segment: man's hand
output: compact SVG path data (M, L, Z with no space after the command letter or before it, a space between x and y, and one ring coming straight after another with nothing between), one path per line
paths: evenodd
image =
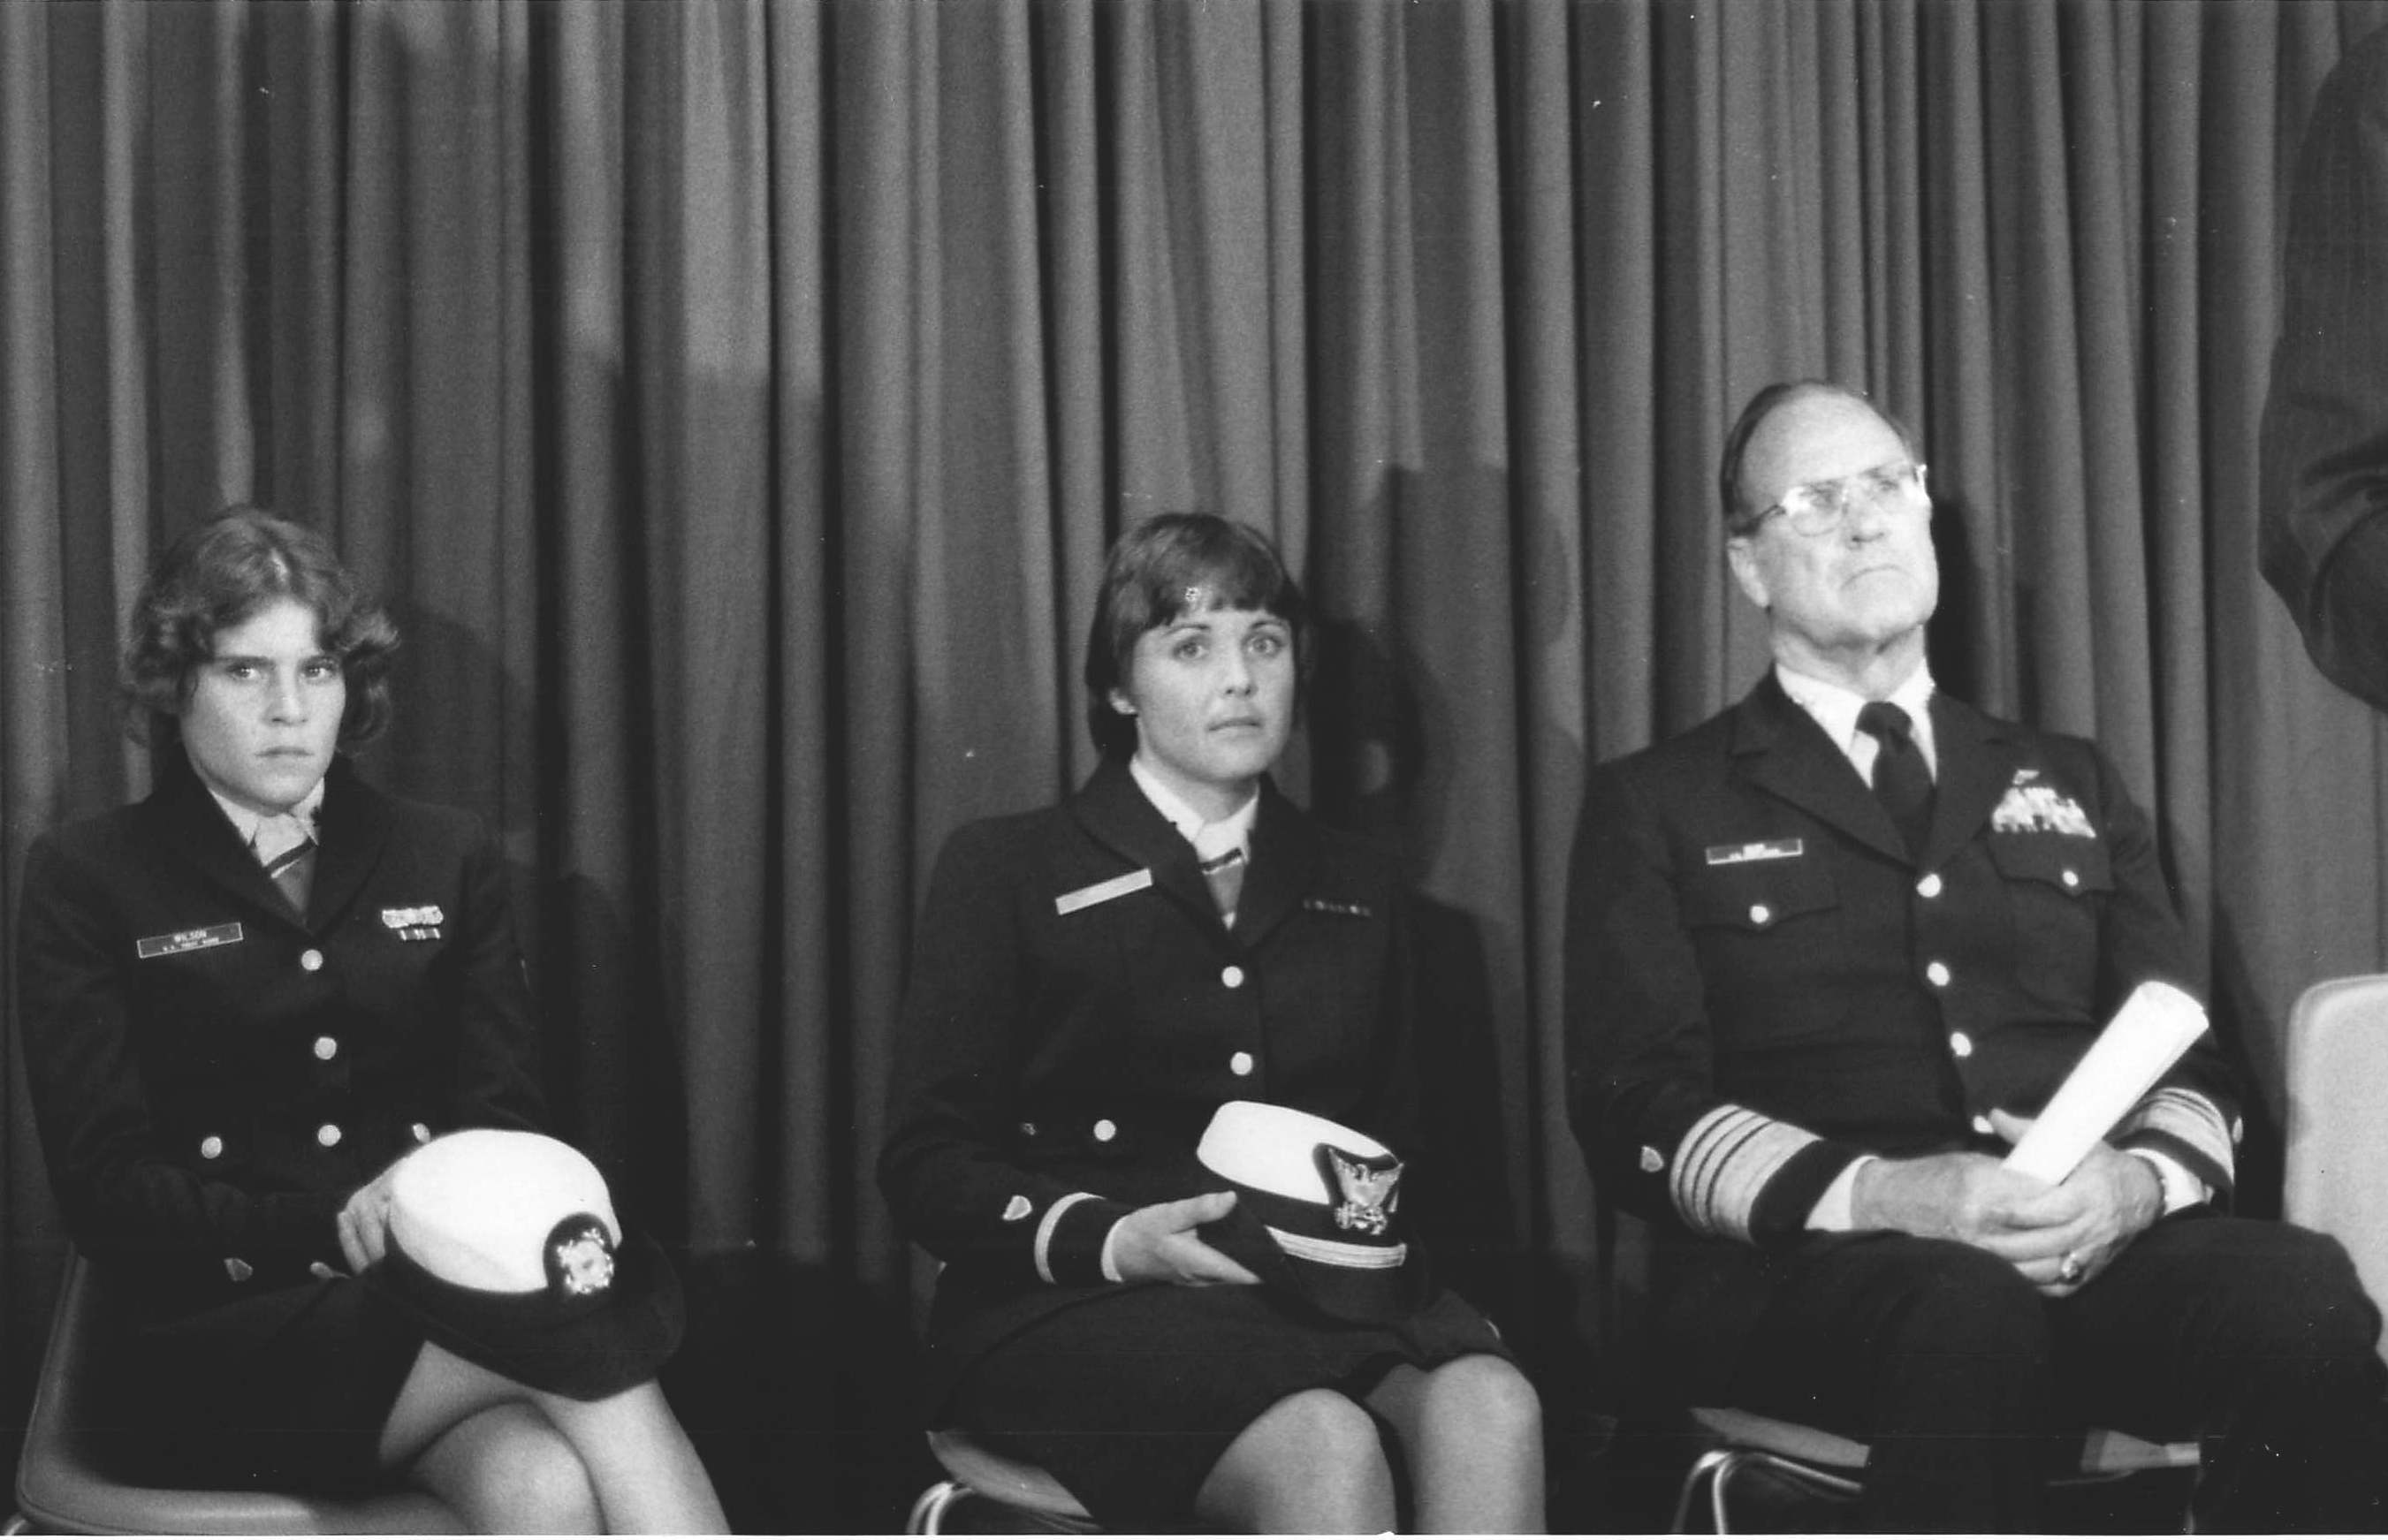
M2164 1198L2161 1179L2149 1163L2102 1142L2092 1148L2064 1183L2041 1188L2038 1195L2010 1212L2008 1221L2014 1228L2002 1244L1990 1247L2013 1262L2045 1294L2056 1298L2070 1294L2095 1279L2133 1239L2163 1215ZM1991 1116L1999 1135L2013 1143L2021 1140L2032 1121L1995 1111Z
M1201 1241L1196 1232L1199 1226L1224 1218L1235 1206L1236 1193L1225 1191L1137 1209L1119 1221L1111 1237L1111 1259L1124 1283L1163 1282L1186 1286L1259 1283L1260 1280L1238 1263Z
M1851 1195L1851 1217L1856 1229L1891 1230L1919 1236L1959 1240L1988 1250L2013 1231L2012 1213L2050 1190L2045 1183L2009 1170L1996 1157L1975 1153L1873 1160L1859 1171Z
M1990 1155L1968 1153L1874 1161L1860 1171L1851 1195L1855 1226L1958 1240L2006 1259L2044 1294L2056 1297L2071 1294L2096 1277L2128 1243L2163 1213L2162 1183L2148 1163L2101 1142L2063 1184L2053 1186L2010 1170ZM2013 1143L2030 1127L2030 1120L1992 1113L1999 1134Z

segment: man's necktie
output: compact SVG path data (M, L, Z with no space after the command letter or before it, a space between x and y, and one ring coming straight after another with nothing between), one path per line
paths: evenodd
M1246 871L1246 859L1240 844L1232 831L1217 826L1206 826L1197 832L1194 842L1200 868L1224 922L1232 927Z
M1863 705L1857 718L1857 727L1875 738L1880 745L1873 769L1873 788L1901 833L1912 857L1919 857L1928 834L1934 790L1932 778L1923 754L1912 738L1911 718L1900 707L1886 701L1873 701Z
M266 820L260 827L252 844L266 873L302 919L306 914L311 894L317 846L302 821L291 815Z

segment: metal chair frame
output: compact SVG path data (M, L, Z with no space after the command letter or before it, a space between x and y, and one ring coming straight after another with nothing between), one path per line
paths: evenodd
M910 1510L905 1532L911 1534L942 1534L947 1515L961 1500L973 1496L997 1505L1038 1530L1058 1534L1094 1534L1101 1531L1069 1490L1037 1466L993 1452L970 1435L958 1430L936 1430L927 1434L929 1447L947 1476L923 1492Z
M1823 1430L1733 1408L1699 1407L1691 1410L1695 1425L1720 1444L1696 1459L1682 1485L1670 1526L1671 1533L1685 1534L1701 1481L1708 1481L1713 1534L1731 1534L1727 1494L1732 1479L1752 1466L1777 1473L1813 1494L1851 1497L1862 1491L1862 1470L1871 1453L1864 1444ZM2113 1430L2098 1429L2086 1433L2078 1472L2053 1483L2064 1486L2115 1480L2150 1471L2193 1469L2201 1462L2196 1443L2154 1444Z
M297 1534L461 1533L462 1521L445 1503L422 1491L400 1491L350 1499L248 1491L165 1488L129 1483L110 1472L91 1432L94 1346L110 1325L105 1281L79 1253L70 1252L19 1467L15 1513L0 1529L0 1535L35 1532L102 1534Z

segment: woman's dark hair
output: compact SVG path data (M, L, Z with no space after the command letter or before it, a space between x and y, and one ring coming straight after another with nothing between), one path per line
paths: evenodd
M276 600L292 599L314 611L319 646L340 663L348 697L338 736L341 747L356 747L380 734L391 715L387 675L399 636L388 617L359 587L318 532L251 507L237 504L186 530L159 559L132 608L122 659L121 684L128 704L128 726L134 737L159 749L180 742L180 717L196 680L196 670L211 658L217 635L244 624Z
M1898 436L1911 461L1915 457L1915 440L1905 423L1861 391L1835 382L1809 378L1772 383L1755 392L1730 430L1720 459L1720 490L1727 533L1737 537L1750 534L1758 509L1745 507L1742 472L1748 442L1774 410L1793 401L1816 397L1834 397L1856 402L1871 410Z
M1103 757L1120 762L1131 758L1138 742L1135 721L1113 709L1109 697L1127 680L1136 642L1148 631L1175 622L1195 603L1202 610L1233 609L1264 612L1286 623L1292 632L1297 672L1297 710L1306 689L1310 658L1306 602L1271 542L1255 528L1208 513L1165 513L1150 517L1122 534L1111 549L1088 636L1085 668L1089 727Z

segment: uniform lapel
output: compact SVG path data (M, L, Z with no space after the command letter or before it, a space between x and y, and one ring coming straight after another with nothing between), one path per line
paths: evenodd
M1091 837L1132 865L1152 872L1155 888L1191 912L1217 925L1220 917L1189 841L1180 836L1138 788L1124 764L1107 760L1089 778L1070 804L1073 815ZM1245 902L1249 902L1251 879L1248 875Z
M1233 934L1249 945L1255 945L1289 913L1311 884L1317 859L1317 829L1277 791L1271 781L1263 778L1261 808L1253 829L1251 865L1238 906Z
M1794 804L1848 837L1904 864L1912 858L1887 811L1812 716L1788 699L1771 667L1736 710L1733 725L1732 751L1743 773L1758 789Z
M309 928L318 929L345 910L379 863L390 830L387 801L354 776L346 760L335 757L318 822L320 835L316 871L309 905Z
M1931 703L1937 765L1933 821L1921 865L1929 869L1975 836L2012 782L2013 771L2022 761L2019 746L2002 725L1963 703L1935 691Z
M211 884L228 890L253 907L287 917L291 908L178 748L163 757L157 784L146 804L153 812L157 837Z

